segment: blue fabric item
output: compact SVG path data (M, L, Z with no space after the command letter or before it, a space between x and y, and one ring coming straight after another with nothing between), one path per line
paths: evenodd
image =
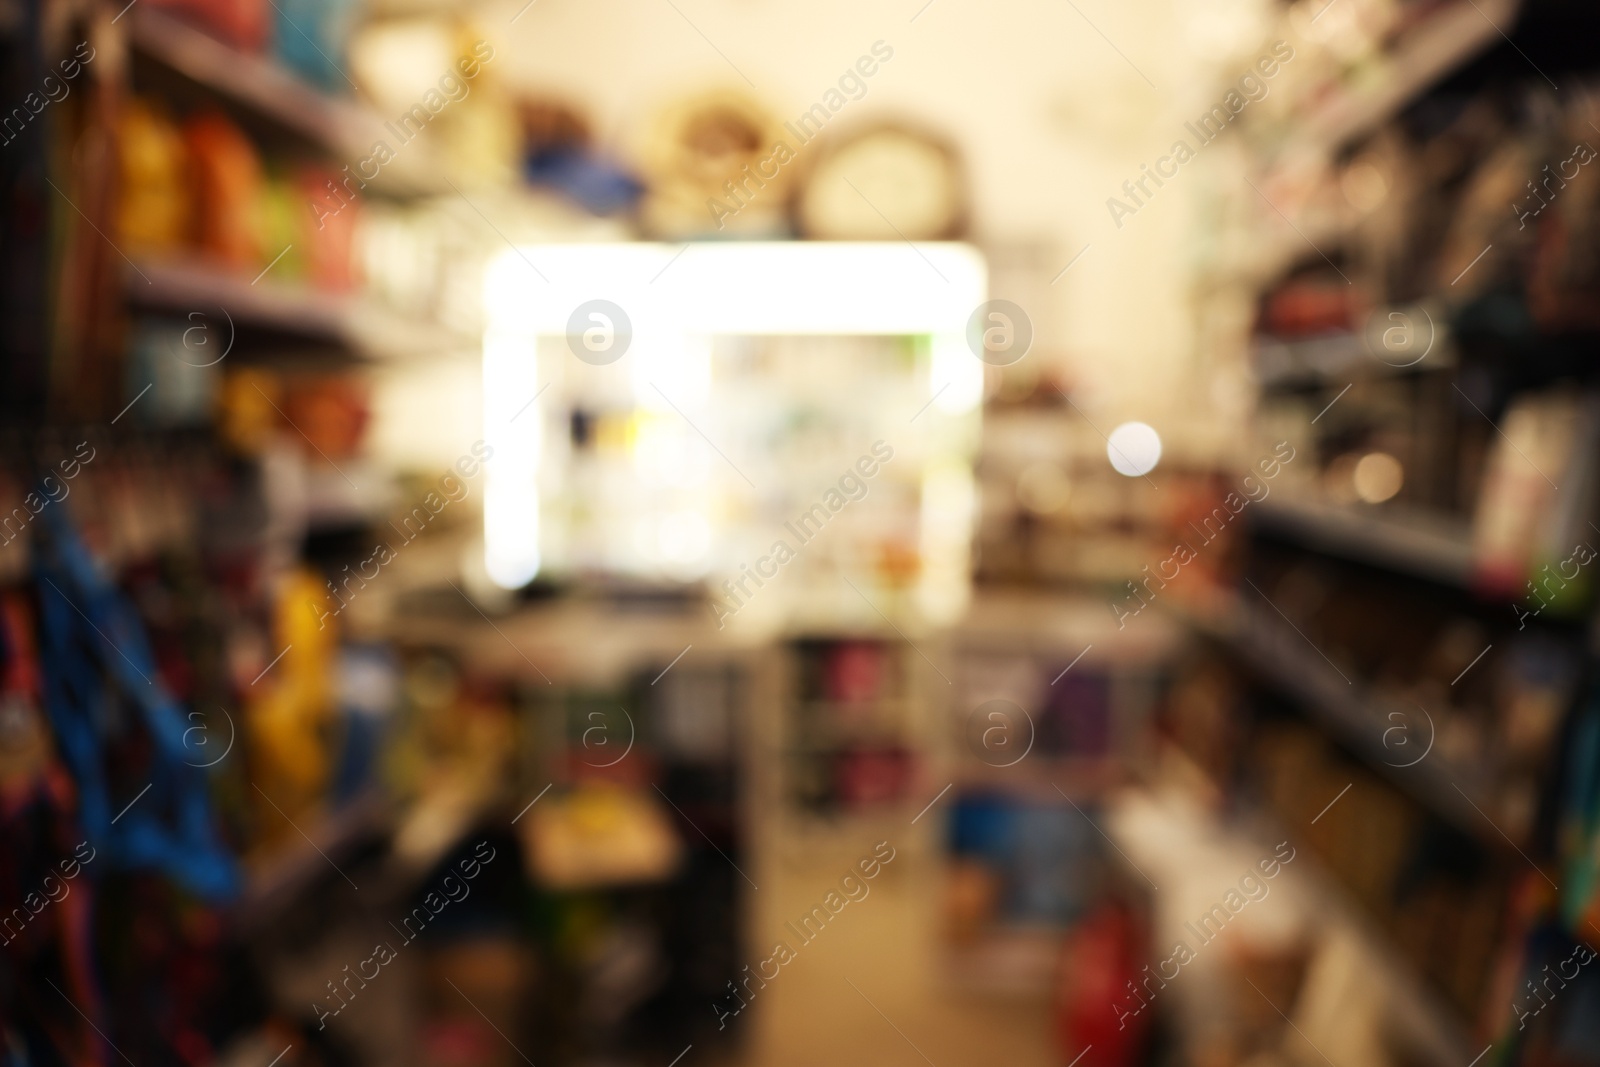
M643 184L615 164L601 158L570 151L546 151L528 155L524 163L524 177L531 184L550 187L565 195L595 215L609 215L632 207L643 193Z
M217 833L204 772L184 762L185 719L181 708L161 684L148 638L132 605L94 564L61 507L51 507L39 516L43 529L35 564L42 630L40 643L45 704L62 756L79 789L81 823L90 841L108 856L110 867L160 870L188 890L215 902L239 894L242 880L234 860ZM120 690L137 711L150 740L149 792L111 798L99 721L109 700L108 685Z

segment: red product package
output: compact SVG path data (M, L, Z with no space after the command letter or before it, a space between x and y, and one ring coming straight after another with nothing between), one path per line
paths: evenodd
M294 217L305 220L300 232L305 246L308 279L313 288L344 293L355 288L358 280L354 251L354 236L360 213L360 203L342 182L343 173L329 167L307 166L296 173L295 191L305 199L306 209Z

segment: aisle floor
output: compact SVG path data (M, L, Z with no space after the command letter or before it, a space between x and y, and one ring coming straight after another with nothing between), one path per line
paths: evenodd
M750 1001L753 1031L741 1067L813 1067L820 1063L870 1063L877 1067L962 1067L1006 1063L1018 1067L1053 1067L1061 1062L1051 1040L1049 1007L1043 996L1029 1000L981 996L952 988L940 954L939 865L935 855L915 856L903 849L860 901L851 903ZM806 913L836 882L823 873L836 867L842 874L851 862L838 852L834 860L807 862L803 871L776 863L767 869L760 890L751 893L750 962L767 958L775 939L798 942L784 925Z

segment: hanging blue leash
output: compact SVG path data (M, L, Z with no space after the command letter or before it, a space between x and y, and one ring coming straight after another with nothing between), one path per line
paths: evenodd
M61 753L79 788L81 821L89 840L109 857L108 867L159 870L193 893L214 901L236 897L242 884L237 865L217 833L204 772L185 762L183 710L162 685L147 635L131 603L96 566L61 506L44 509L35 565L42 621L40 646L45 702ZM101 726L116 689L136 708L151 741L147 793L129 792L114 812L107 778Z

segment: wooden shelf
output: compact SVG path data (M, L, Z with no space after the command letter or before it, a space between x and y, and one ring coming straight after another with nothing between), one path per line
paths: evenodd
M1287 500L1277 496L1260 504L1254 518L1260 528L1318 552L1380 567L1400 574L1458 588L1470 588L1473 580L1473 554L1470 528L1465 522L1414 509L1378 511L1311 501Z
M414 319L355 296L322 292L300 284L273 282L269 277L253 281L202 262L189 260L141 260L127 278L127 293L134 306L183 314L198 311L214 314L225 312L236 328L255 328L342 345L376 357L438 355L477 346L475 340L430 321Z

